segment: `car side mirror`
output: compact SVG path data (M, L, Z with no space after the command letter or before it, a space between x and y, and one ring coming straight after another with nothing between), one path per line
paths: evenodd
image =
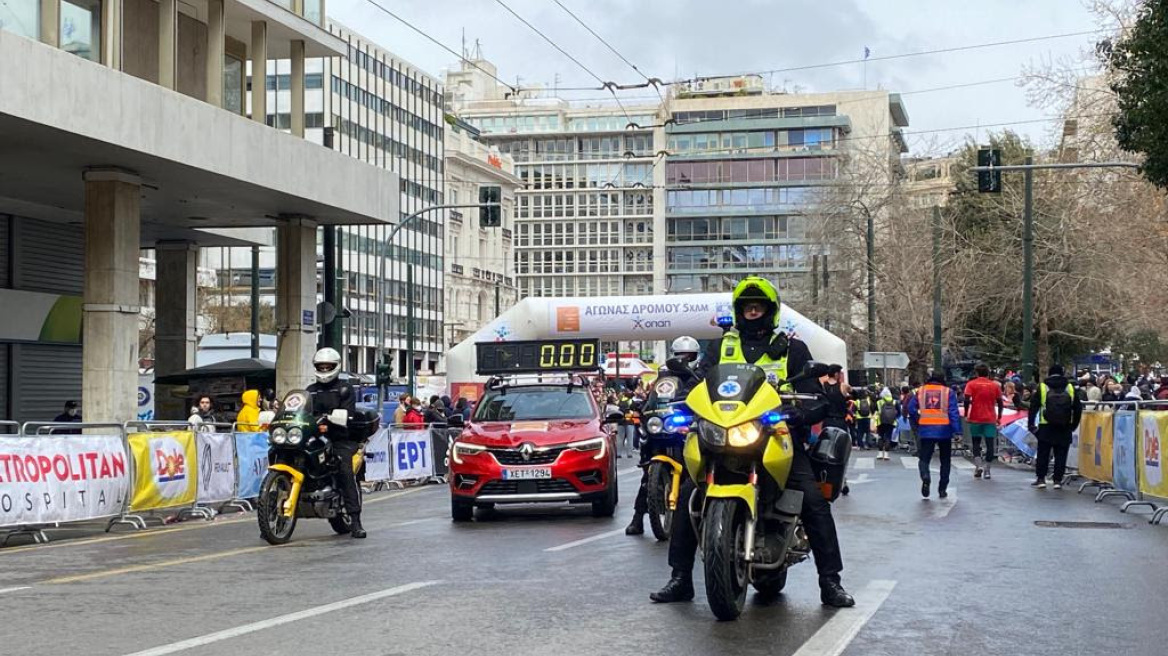
M447 418L448 427L455 428L463 428L465 425L464 420L462 416L457 414L451 416Z
M602 423L607 424L621 423L624 419L624 415L619 412L615 412L609 414Z

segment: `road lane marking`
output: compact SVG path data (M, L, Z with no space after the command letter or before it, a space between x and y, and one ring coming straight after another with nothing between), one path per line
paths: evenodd
M875 458L855 458L852 463L852 468L857 470L868 469L875 469Z
M203 555L144 564L83 574L60 577L43 581L44 584L59 584L79 582L120 575L170 567L193 563L219 559L237 555L242 555L269 549L277 548L269 545L243 548Z
M967 460L962 459L951 459L951 469L971 471L976 467ZM904 456L901 460L903 466L907 469L918 469L919 459L914 457ZM939 471L940 464L938 460L934 460L930 462L930 469L934 471Z
M423 581L400 586L272 618L141 651L134 653L129 656L163 656L215 643L272 628L395 596L441 583L441 581Z
M0 589L0 594L2 594L10 592L14 592L24 590L31 589L31 586L22 586L18 587L12 587Z
M938 519L942 519L948 516L955 506L958 500L957 489L951 485L947 489L948 499L937 499L937 503L930 505L930 511L933 517Z
M546 552L555 552L562 551L594 542L600 540L615 536L624 534L625 528L620 528L579 540L545 549Z
M913 470L918 469L918 459L906 456L901 458L901 462L905 469L911 469Z
M617 475L619 477L623 477L633 473L642 471L640 467L634 467L619 471Z
M445 486L435 486L431 488L428 486L420 486L418 487L409 489L386 496L373 499L367 501L363 501L362 505L365 506L413 494L430 489L439 489Z
M896 581L884 580L876 580L871 582L856 594L856 607L849 609L841 609L808 640L793 656L838 656L844 652L861 630L887 599L896 585Z

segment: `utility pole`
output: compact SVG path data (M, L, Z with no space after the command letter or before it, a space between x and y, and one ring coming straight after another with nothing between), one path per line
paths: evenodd
M260 311L259 302L259 246L251 246L251 318L250 324L251 336L251 345L250 354L252 358L256 359L260 358L260 340L259 315Z
M874 218L873 213L864 208L867 219L867 349L870 353L876 350L876 301L874 283L875 260L874 262L875 252Z
M975 173L1024 172L1023 263L1023 338L1022 353L1024 382L1030 382L1034 379L1035 351L1033 326L1033 170L1056 170L1098 168L1122 168L1139 169L1139 164L1123 162L1070 163L1034 164L1033 157L1027 157L1024 165L986 166L979 166L969 169Z
M939 206L933 206L933 213L933 311L933 366L934 372L939 373L943 371L942 336L942 307L941 264L940 246L941 240L941 211Z
M1025 168L1024 173L1023 263L1023 342L1022 347L1023 381L1029 384L1034 378L1035 351L1033 325L1033 168ZM1033 157L1027 156L1024 163L1029 167L1033 165Z
M336 306L337 273L336 268L336 227L330 225L322 227L323 235L323 300L326 305ZM330 347L336 349L337 345L332 342L334 335L331 324L323 324L321 334L318 340L319 348Z

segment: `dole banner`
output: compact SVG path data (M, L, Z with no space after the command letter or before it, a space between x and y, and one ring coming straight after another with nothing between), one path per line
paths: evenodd
M1078 473L1085 478L1101 482L1113 482L1113 459L1112 452L1114 415L1110 412L1083 411L1079 430Z
M390 438L393 475L393 480L400 480L423 479L433 476L434 467L429 430L416 430L390 431Z
M391 471L389 454L390 450L389 428L382 428L372 436L365 448L365 480L371 482L390 480L391 476Z
M1114 485L1116 489L1133 493L1138 491L1137 461L1136 416L1135 411L1120 411L1115 413L1113 425L1113 469Z
M198 453L198 466L197 503L208 504L231 500L235 493L235 471L233 434L199 432L196 437Z
M131 510L136 511L191 505L196 501L197 489L197 462L195 433L188 431L160 433L135 433L127 437L135 467L134 490L131 503Z
M1140 411L1138 426L1140 431L1138 448L1139 458L1139 480L1141 492L1151 496L1168 498L1168 478L1164 474L1166 463L1163 449L1164 443L1164 436L1168 434L1168 411Z
M130 486L128 460L120 436L77 435L73 436L43 436L0 439L0 527L33 524L47 524L91 519L121 514Z
M252 499L259 496L261 485L267 471L269 463L268 458L269 446L267 433L243 432L234 434L238 483L236 497L243 499Z

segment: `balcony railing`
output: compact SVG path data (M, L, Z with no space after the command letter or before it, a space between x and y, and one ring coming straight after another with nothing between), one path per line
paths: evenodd
M453 274L462 275L464 274L464 266L457 264L451 264L451 270Z
M463 215L461 211L455 210L450 210L449 214L450 222L461 225L463 222Z

